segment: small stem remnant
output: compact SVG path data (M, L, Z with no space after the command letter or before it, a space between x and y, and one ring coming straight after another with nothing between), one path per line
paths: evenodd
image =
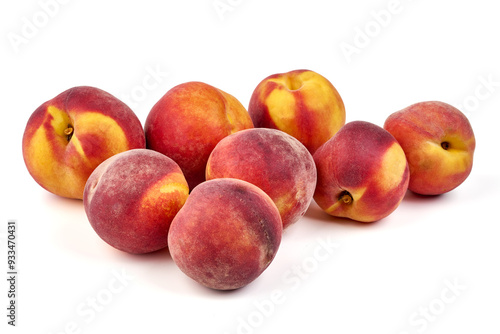
M451 147L450 146L449 142L445 142L447 141L441 143L441 147L445 150L447 150Z
M342 191L344 192L341 192L338 198L339 201L341 201L346 204L351 204L353 201L352 195L347 191Z
M69 123L68 126L63 132L66 136L68 142L70 141L73 134L73 128Z

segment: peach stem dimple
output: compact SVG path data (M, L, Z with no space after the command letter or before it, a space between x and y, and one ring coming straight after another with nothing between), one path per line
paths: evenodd
M302 86L302 82L298 79L296 78L292 78L288 77L286 82L286 86L288 90L293 91L299 90Z
M70 141L71 138L73 133L73 127L71 125L67 125L69 126L62 132L66 135L68 141Z
M445 141L446 142L442 142L441 145L441 146L444 150L448 150L450 148L450 144L449 143Z
M339 201L341 201L346 204L351 204L353 201L352 195L347 191L343 191L339 196Z

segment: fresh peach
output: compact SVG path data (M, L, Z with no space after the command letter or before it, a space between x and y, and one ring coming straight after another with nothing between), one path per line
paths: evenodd
M252 94L248 110L255 127L262 127L282 130L296 138L313 154L318 148L335 134L345 123L345 110L343 102L338 92L328 79L313 71L307 70L296 70L290 72L271 75L260 82Z
M408 165L402 148L391 134L382 128L372 123L361 121L353 121L345 125L339 132L315 152L314 157L318 173L318 182L314 196L315 201L324 211L333 216L344 217L363 222L374 222L387 216L398 207L408 188L409 176Z
M449 104L437 101L428 101L414 104L389 116L383 127L388 131L398 140L406 155L410 170L410 178L409 189L416 193L424 195L438 195L452 190L464 182L471 172L475 147L475 137L470 122L462 112Z
M23 157L28 170L34 180L47 190L53 193L64 197L82 199L85 184L92 171L102 162L117 153L136 148L145 148L145 138L142 126L138 118L129 107L119 100L105 91L92 87L81 86L69 89L38 107L28 120L22 141Z
M260 128L254 128L241 131L224 138L216 146L212 152L207 163L206 176L207 180L218 178L235 178L247 181L257 186L266 192L274 201L280 212L284 229L299 220L305 213L311 201L315 189L317 176L314 161L308 150L295 138L279 130Z
M95 169L86 183L83 201L86 214L91 225L97 234L108 244L122 251L136 254L152 252L167 247L167 238L170 225L173 218L184 204L189 194L189 188L180 168L173 160L162 154L151 150L143 149L135 149L117 154L106 160Z
M281 241L282 224L279 212L271 198L257 186L242 180L228 178L211 180L202 183L193 189L186 202L172 222L168 237L168 248L173 259L182 272L197 282L209 288L220 290L230 290L240 288L255 280L270 265L278 250Z
M186 82L171 89L153 106L145 122L145 128L147 147L169 156L180 165L191 189L205 180L205 169L208 158L215 145L223 138L242 129L252 128L253 124L248 113L241 103L233 96L205 83L199 82Z

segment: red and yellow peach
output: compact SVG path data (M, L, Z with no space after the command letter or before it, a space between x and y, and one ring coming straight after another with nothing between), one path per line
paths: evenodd
M95 169L86 183L83 201L86 214L91 225L97 234L108 244L122 251L136 254L152 252L167 247L167 239L169 227L174 217L184 204L189 194L189 188L180 168L173 160L162 154L151 150L143 149L135 149L120 153L106 160Z
M273 260L281 243L282 224L279 212L271 198L258 187L242 180L228 178L211 180L202 183L193 189L186 202L172 222L168 237L168 245L171 256L178 267L188 276L197 282L209 288L220 290L231 290L240 288L250 283L260 276Z
M279 130L260 128L254 128L241 131L226 137L219 142L212 152L208 160L205 179L209 180L217 178L235 178L247 181L259 187L273 199L280 212L284 229L299 220L305 213L311 201L315 189L317 176L314 161L308 150L295 138Z
M471 172L475 147L475 137L470 123L463 113L451 105L437 101L428 101L414 104L390 115L384 124L384 128L396 138L405 152L410 167L410 178L409 189L416 193L424 195L438 195L452 190L464 182Z
M208 158L215 145L223 138L237 131L253 127L249 114L240 102L233 96L205 83L199 82L188 82L179 85L168 91L152 108L145 122L145 128L147 147L169 156L180 165L191 189L205 180L205 169Z
M97 88L81 86L69 89L38 107L28 120L22 141L23 155L28 171L37 183L50 192L64 197L82 199L85 184L92 171L102 162L113 155L127 150L145 147L145 138L142 126L138 118L128 106L110 94Z
M297 139L313 154L318 148L335 134L345 123L345 107L339 94L331 82L321 75L313 71L307 70L296 70L290 72L271 75L260 82L252 94L248 110L255 127L273 128L284 131Z
M382 128L372 123L361 121L355 121L346 124L339 132L316 151L314 158L318 173L318 182L314 196L315 201L324 211L333 216L344 217L363 222L374 222L387 216L398 207L408 188L409 176L408 165L402 148L391 134Z

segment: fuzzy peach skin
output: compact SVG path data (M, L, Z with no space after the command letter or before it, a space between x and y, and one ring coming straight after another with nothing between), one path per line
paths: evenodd
M271 198L258 187L242 180L226 178L206 181L194 188L185 204L172 222L168 237L168 245L171 256L178 267L188 276L197 282L209 288L220 290L233 290L247 285L260 276L273 260L281 243L282 224L279 212Z
M361 121L355 121L346 124L335 136L328 141L313 155L318 171L318 182L314 196L315 201L324 211L333 216L349 218L361 222L372 222L382 219L390 214L398 207L408 188L409 176L408 165L402 148L391 134L382 128L372 123Z
M468 119L461 111L450 105L439 101L428 101L414 104L400 111L391 114L386 120L384 128L392 134L399 142L404 150L409 163L410 173L409 189L416 193L424 195L439 195L453 190L465 181L472 170L473 158L476 142L472 127Z
M313 154L318 148L335 134L345 123L345 107L339 94L331 82L321 75L313 71L307 70L295 70L290 72L271 75L260 82L252 94L248 110L255 127L262 127L282 130L296 138Z
M35 181L48 191L60 196L71 198L82 199L85 184L92 171L102 162L117 153L136 148L145 148L145 138L142 126L138 118L130 108L114 96L98 88L83 86L79 86L67 90L38 107L28 120L22 140L22 146L24 161L29 172Z
M274 201L280 212L284 229L299 220L305 213L310 204L316 185L317 174L313 158L307 149L295 138L279 130L260 128L254 128L241 131L222 139L216 146L212 152L207 163L206 176L207 180L218 178L235 178L247 181L257 186L266 192Z
M86 214L93 229L105 242L114 247L125 252L136 254L152 252L167 247L167 237L171 221L184 204L189 194L189 188L180 168L173 160L160 153L145 149L135 149L120 153L108 159L98 166L91 175L86 184L83 201Z
M223 138L228 135L247 128L253 128L253 124L247 111L235 97L207 84L200 82L188 82L179 85L168 91L152 108L145 122L145 128L147 147L162 153L170 157L179 164L189 184L191 189L205 180L205 169L208 158L215 145Z

